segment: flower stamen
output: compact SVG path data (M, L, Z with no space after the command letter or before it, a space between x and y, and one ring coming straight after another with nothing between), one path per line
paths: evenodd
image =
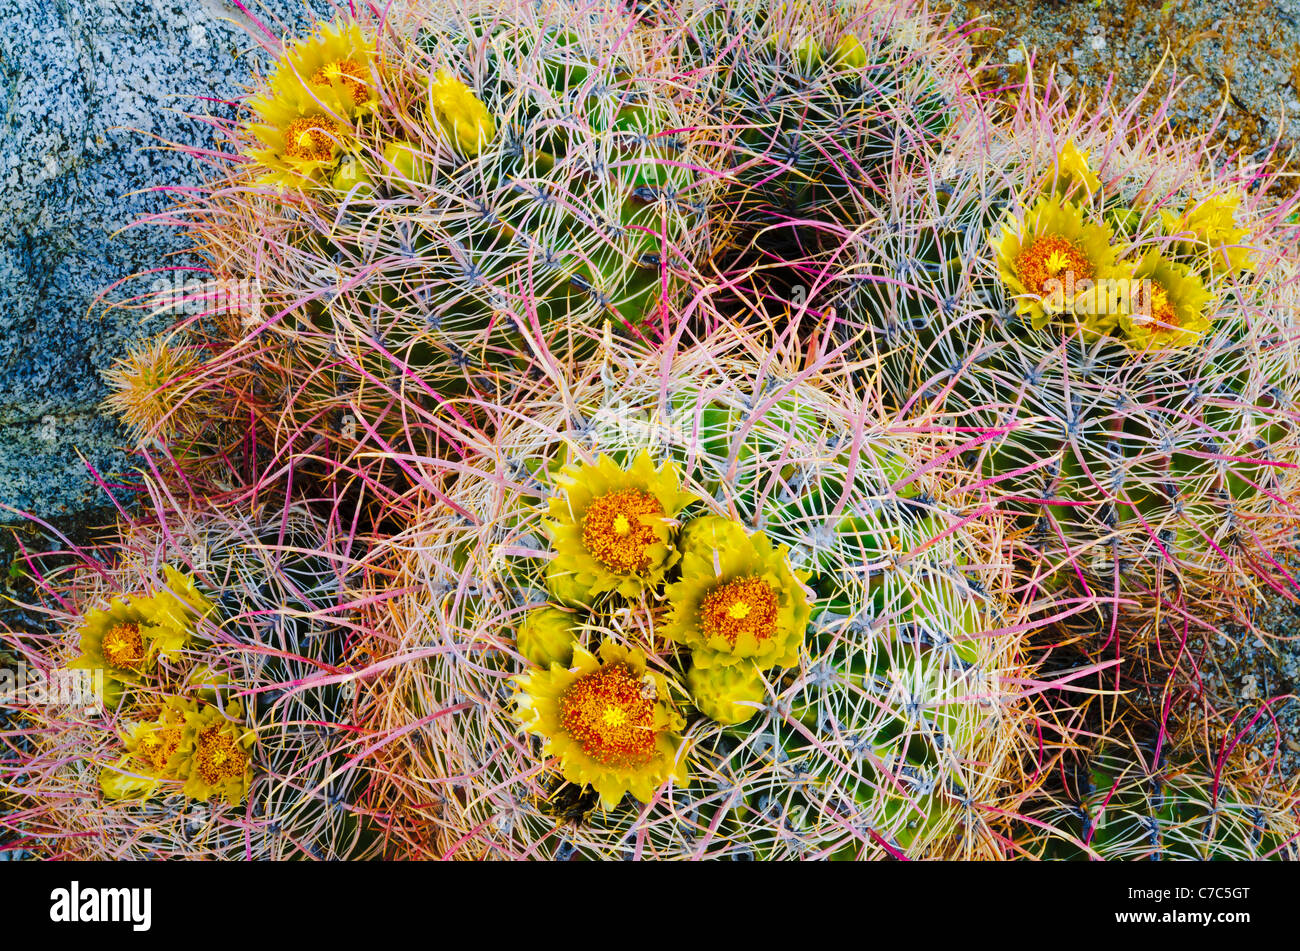
M1049 289L1045 284L1069 273L1075 282L1092 279L1095 271L1085 251L1072 241L1058 235L1045 235L1037 238L1015 258L1015 269L1017 274L1034 295L1043 296Z
M734 647L740 636L747 634L760 641L774 636L777 632L779 605L777 596L771 585L756 576L725 582L711 590L703 599L700 605L701 629L707 638L721 637Z
M115 626L104 634L101 644L101 648L104 659L113 667L121 669L131 669L137 667L145 658L144 641L138 623L123 623Z
M560 721L565 732L580 745L585 753L600 764L613 768L639 767L646 764L655 756L654 698L644 696L642 681L628 665L616 663L606 665L575 680L560 698Z
M336 81L340 82L347 91L356 106L366 105L372 95L367 82L367 77L363 66L352 60L342 60L326 64L315 72L308 82L313 86L330 86Z
M610 493L592 500L582 520L582 540L588 552L610 570L629 573L645 571L651 564L650 548L658 541L651 519L664 517L663 507L654 496L635 488L629 488Z
M298 118L289 124L284 134L285 143L284 154L286 159L302 163L327 161L333 157L337 137L340 131L337 123L325 117Z
M210 786L216 786L225 780L241 778L246 770L248 756L237 744L234 737L218 723L206 728L199 734L195 759L196 769L202 782Z

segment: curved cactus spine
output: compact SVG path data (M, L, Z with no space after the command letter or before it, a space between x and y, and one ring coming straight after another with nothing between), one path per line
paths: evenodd
M1029 819L1021 845L1030 853L1049 859L1136 860L1232 860L1295 859L1300 852L1300 792L1293 779L1278 775L1271 756L1248 755L1242 739L1255 725L1245 716L1226 726L1216 721L1203 737L1198 727L1172 723L1144 723L1140 712L1127 707L1095 749L1061 763L1062 781L1052 797L1032 800L1024 813Z
M882 183L899 170L930 160L946 126L976 112L966 61L970 52L963 30L938 14L905 1L849 7L831 0L778 4L700 0L675 7L653 9L645 14L675 58L681 97L707 106L707 134L700 136L702 153L721 178L712 207L711 301L724 318L764 326L791 324L804 338L814 338L843 322L831 310L836 271L825 264L829 243L840 244L834 225L851 230L856 224L859 205L872 202Z
M763 356L714 341L665 356L623 355L590 365L559 394L543 392L504 410L497 436L455 467L431 468L403 518L411 528L388 541L375 559L375 598L388 591L376 629L387 653L405 660L374 685L369 700L393 781L377 810L393 812L389 838L405 841L410 854L463 857L747 857L995 856L1003 850L1001 817L1014 812L1027 720L1022 645L1026 614L1011 592L1008 566L999 559L998 520L969 519L971 498L955 491L943 435L890 424L873 396L853 391L836 371L802 367L790 353ZM577 677L607 658L608 643L644 654L645 668L663 679L648 695L663 705L673 755L632 791L582 778L568 733L570 754L541 755L540 737L520 736L520 715L545 734L544 684ZM640 584L593 592L582 552L547 522L581 525L583 545L593 545L595 501L579 503L582 484L615 486L630 478L660 499L689 499L669 523L661 565ZM716 598L730 584L752 585L777 585L725 609L734 634L762 614L763 597L777 597L766 622L781 630L780 655L710 634L690 634L692 589ZM775 622L777 603L792 605L786 621ZM629 540L636 524L630 516L617 536Z
M27 557L26 564L40 583L42 603L31 608L49 614L49 633L2 639L26 670L29 686L9 712L22 743L7 754L0 795L16 795L22 807L0 818L6 838L42 857L87 859L328 859L369 857L378 849L374 830L356 802L364 784L352 722L355 698L354 613L343 598L344 580L353 564L349 541L303 510L265 511L253 519L204 507L153 487L149 514L120 520L117 533L102 546ZM121 646L107 646L119 632L135 637L142 648L126 669ZM111 626L122 619L132 622L124 631Z
M988 437L970 463L1020 512L1029 538L1052 563L1106 591L1182 583L1211 602L1245 596L1258 586L1286 583L1279 563L1293 533L1300 442L1294 393L1300 392L1294 228L1283 222L1290 206L1272 207L1265 195L1271 179L1256 165L1232 171L1199 145L1163 140L1156 122L1139 125L1136 107L1073 112L1051 88L1041 100L1029 85L1005 127L974 122L950 136L947 156L920 176L897 176L885 207L864 210L865 222L838 253L847 275L839 315L855 319L864 345L888 355L886 377L899 404ZM1033 257L1054 242L1060 246L1058 280Z

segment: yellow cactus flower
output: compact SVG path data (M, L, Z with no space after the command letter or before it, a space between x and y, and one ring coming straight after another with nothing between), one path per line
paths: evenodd
M1101 179L1091 164L1089 153L1078 150L1073 141L1067 141L1054 156L1052 166L1045 178L1044 189L1051 191L1062 197L1079 201L1096 196L1101 190Z
M197 705L185 712L181 752L175 763L176 771L185 778L184 792L189 798L207 800L221 798L232 805L237 805L245 799L252 780L252 752L255 741L254 733L239 722L243 712L238 704L230 704L225 714L215 706Z
M323 109L306 90L300 89L281 96L252 98L250 104L260 120L249 127L261 144L246 153L265 170L257 181L284 189L304 190L319 185L327 172L333 169L341 154L352 149L354 141L353 130L335 115Z
M164 704L155 720L130 724L122 736L128 754L114 765L103 768L99 777L101 789L109 799L148 799L156 795L166 781L177 781L180 777L178 765L184 754L186 741L185 720L186 713L197 708L192 702L173 697Z
M105 798L113 800L145 800L155 797L162 785L162 781L130 755L122 757L113 764L104 766L100 771L98 779L101 790Z
M613 591L627 598L635 598L660 584L665 573L680 557L673 544L678 514L696 497L680 490L676 466L668 462L657 470L649 453L643 450L626 471L602 454L595 465L576 464L565 467L556 479L563 495L550 500L546 527L556 554L548 569L548 583L563 590L565 603L589 603L594 596Z
M664 589L672 610L664 633L672 640L693 650L694 665L699 668L753 664L759 668L796 666L811 613L801 579L789 566L785 547L774 548L765 534L737 535L716 531L713 544L694 544L682 554L681 579ZM691 541L704 541L707 534L699 533Z
M108 608L91 610L84 616L79 632L80 656L67 665L67 669L104 670L106 681L115 680L124 683L139 683L142 675L151 672L155 667L158 653L150 599L135 597L111 600Z
M300 99L303 93L320 100L326 111L342 116L354 116L374 111L379 101L376 39L366 36L358 23L345 23L340 20L311 35L286 46L270 82L271 96L288 101Z
M1133 290L1123 301L1124 307L1117 320L1130 345L1137 349L1167 349L1186 346L1194 342L1210 329L1211 323L1206 311L1213 298L1200 277L1185 266L1169 260L1159 250L1151 249L1133 270Z
M476 156L496 135L496 126L484 103L478 99L467 85L445 69L437 69L429 88L429 106L431 114L457 150L467 158Z
M140 760L150 766L156 775L164 775L168 772L171 761L181 749L183 729L183 724L177 723L156 722L137 725L126 741L127 748Z
M1029 320L1035 329L1043 329L1053 318L1073 313L1076 298L1098 280L1115 276L1116 251L1111 244L1112 233L1108 225L1087 221L1079 205L1051 196L1042 198L1019 220L1005 225L1000 239L993 239L999 275L1016 302L1016 312Z
M558 665L516 676L518 717L522 730L544 738L543 755L556 758L564 779L579 785L590 785L599 795L604 809L616 807L626 792L643 802L651 801L656 790L672 777L681 787L690 782L680 732L685 723L672 701L666 677L647 668L644 653L606 640L600 647L599 658L580 646L574 649L572 666L566 670Z
M1235 216L1240 204L1241 197L1238 191L1227 194L1212 196L1190 206L1179 216L1165 210L1161 212L1162 223L1166 234L1177 239L1176 248L1181 254L1206 257L1211 274L1229 276L1254 269L1253 248L1244 243L1250 234L1249 229L1236 227Z
M163 566L165 586L155 591L150 600L148 611L154 631L154 639L162 654L168 655L189 643L198 626L198 621L215 611L215 606L198 590L197 583L193 576L168 564Z

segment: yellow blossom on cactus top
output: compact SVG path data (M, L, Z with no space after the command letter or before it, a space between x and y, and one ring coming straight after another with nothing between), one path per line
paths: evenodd
M517 716L523 730L544 738L543 755L557 758L560 771L567 781L594 788L606 809L614 808L628 791L641 802L649 802L659 787L671 777L683 787L689 780L679 732L686 723L672 702L666 677L647 668L645 654L607 640L600 647L599 658L580 646L575 648L571 667L566 669L556 665L517 676Z
M155 641L157 632L153 624L152 603L148 598L130 597L111 601L107 609L95 609L86 613L78 632L80 656L67 665L68 669L103 670L107 681L114 680L126 683L139 683L142 675L151 672L156 664L158 649Z
M1211 322L1206 312L1213 299L1200 277L1185 266L1169 260L1156 248L1147 253L1133 270L1133 285L1131 293L1122 301L1123 308L1117 320L1130 346L1140 350L1177 348L1192 344L1211 328Z
M1044 186L1048 189L1054 189L1058 195L1078 201L1083 201L1098 194L1101 189L1101 179L1092 166L1088 153L1079 151L1073 141L1067 141L1058 151L1053 159L1052 166L1047 175Z
M468 86L445 69L437 69L429 88L429 107L434 118L457 150L466 157L476 156L495 136L496 126L484 103L479 100Z
M796 666L811 612L801 580L789 566L785 547L774 548L764 533L732 535L716 531L714 544L697 544L707 536L697 534L681 556L681 579L664 589L672 609L665 632L670 639L692 649L696 668L743 665L751 661L759 668Z
M112 799L148 799L156 795L166 781L180 779L178 767L186 742L184 723L186 712L197 708L195 703L172 697L162 706L155 720L130 724L123 735L127 755L101 771L99 781L105 796Z
M376 43L373 38L366 36L359 24L339 21L286 46L270 83L271 96L286 100L300 98L303 91L320 100L326 111L342 116L350 116L373 111L378 103Z
M98 779L101 790L105 798L116 800L132 799L137 800L145 800L154 797L162 787L162 781L147 767L141 764L137 758L126 754L113 763L104 766L100 771Z
M1052 318L1073 313L1076 297L1094 282L1115 275L1116 251L1111 245L1112 233L1108 225L1088 221L1081 206L1055 196L1042 197L1021 219L1007 224L994 244L999 275L1016 302L1016 312L1027 318L1035 329L1043 329Z
M1237 227L1235 217L1241 201L1240 193L1234 191L1228 194L1212 196L1190 206L1179 216L1165 210L1161 212L1162 224L1167 235L1178 238L1177 247L1181 253L1191 256L1206 256L1211 273L1228 275L1254 270L1253 248L1245 243L1249 235L1249 229Z
M259 182L285 188L306 189L319 184L333 168L341 154L351 148L354 140L352 129L334 113L327 111L304 89L296 89L282 95L254 97L249 103L259 120L250 125L250 131L258 138L259 145L249 149L247 154L263 168Z
M220 798L235 806L246 797L252 778L252 754L255 738L251 730L239 722L243 710L236 704L231 704L225 716L216 706L202 705L186 712L181 752L176 762L177 771L185 778L183 793L194 799L210 800Z
M199 620L215 610L214 605L198 591L197 583L193 576L168 564L163 566L165 585L154 592L148 609L151 621L155 628L155 640L161 653L168 655L189 643L198 626Z
M547 572L553 590L564 588L567 602L585 603L598 594L614 591L630 599L658 585L666 572L680 557L673 545L677 515L696 497L680 490L677 469L670 461L657 470L649 453L643 450L626 470L603 454L594 465L581 464L566 466L556 478L562 494L550 500L546 528L556 552Z
M126 749L142 764L150 768L157 777L176 777L174 762L185 741L185 713L195 708L194 704L181 700L173 699L164 704L155 720L136 724L130 728L124 738Z

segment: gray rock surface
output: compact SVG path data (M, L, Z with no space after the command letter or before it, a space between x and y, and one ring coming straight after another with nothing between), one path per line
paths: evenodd
M164 265L185 244L181 235L159 226L121 230L141 216L167 205L161 194L140 192L161 184L195 182L198 170L182 155L151 148L157 138L197 144L210 140L205 127L184 115L228 108L199 98L236 96L260 53L250 35L248 18L224 0L0 0L0 91L3 95L3 139L0 143L0 421L0 502L46 518L68 516L106 500L88 476L82 457L103 474L129 469L122 433L97 406L106 392L99 374L146 332L135 312L90 308L105 286L145 268ZM246 4L268 23L302 24L303 0L268 0ZM0 522L15 518L0 511Z

